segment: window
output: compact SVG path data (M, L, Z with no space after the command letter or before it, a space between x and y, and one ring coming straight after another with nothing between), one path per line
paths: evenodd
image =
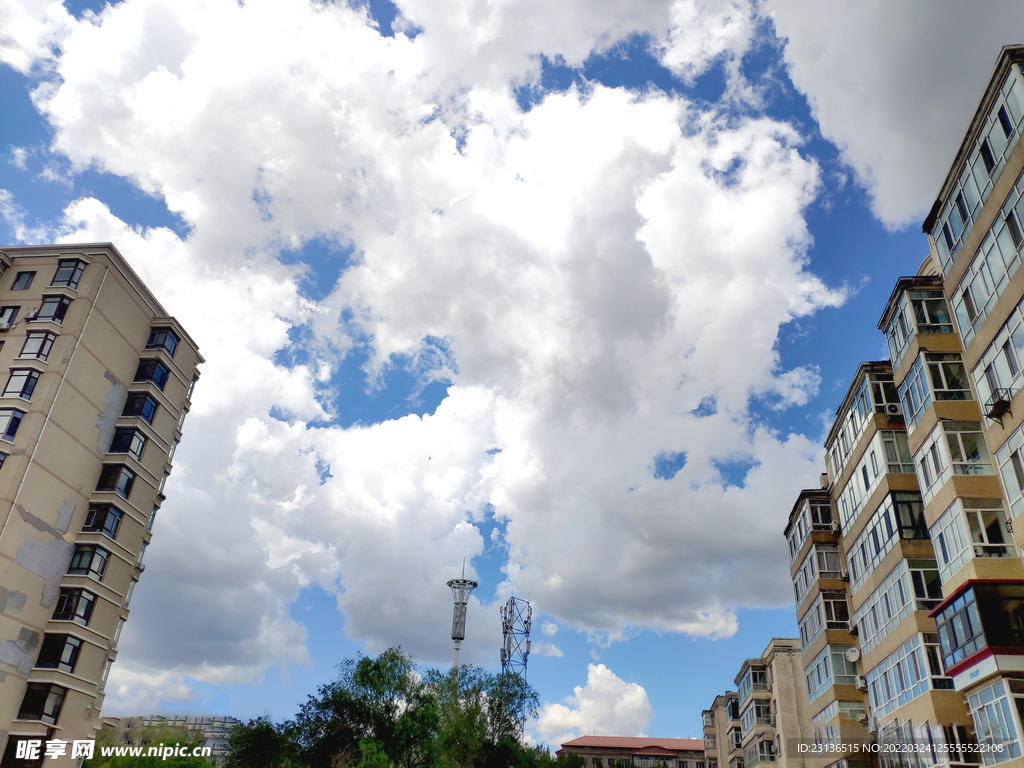
M797 604L801 601L817 578L837 579L841 577L841 563L837 545L816 543L805 558L798 571L794 580L794 586Z
M177 425L177 429L180 433L183 427L183 424L188 413L188 411L182 411L179 418Z
M898 366L916 333L929 334L944 334L953 333L953 327L949 310L941 290L908 290L903 293L896 309L885 330L892 366Z
M109 656L105 661L104 665L98 685L98 692L104 692L107 681L113 661Z
M172 462L178 446L180 441L174 441L172 444L170 449L168 453L167 460L169 463Z
M926 353L925 358L929 372L933 393L936 400L973 400L966 372L960 354Z
M892 630L914 611L930 611L940 603L942 597L937 563L933 560L902 560L873 592L856 612L855 619L861 642L861 652L866 654L885 639Z
M104 464L101 473L96 489L99 492L115 492L124 498L128 499L136 476L135 472L120 464Z
M703 727L708 728L715 728L715 716L713 711L707 710L702 713L702 717ZM710 737L714 742L714 736ZM711 748L715 748L713 744Z
M923 500L926 505L952 474L967 475L992 474L994 470L981 430L981 423L965 422L939 421L915 455L918 471L918 478Z
M17 719L28 720L38 720L52 725L56 724L59 717L67 689L51 683L29 683Z
M193 396L194 390L198 381L198 375L194 375L189 386L188 391L186 396L188 400L191 400Z
M155 398L146 393L136 392L129 392L122 416L137 416L143 418L146 422L151 424L156 413L158 404Z
M739 682L737 691L738 701L743 702L750 695L752 691L763 691L767 690L767 684L765 668L748 667L744 675Z
M151 514L148 521L147 528L147 532L152 532L153 527L157 513L159 509L159 505L154 505L152 509Z
M115 429L115 433L109 449L109 453L128 453L136 459L141 460L143 451L147 440L144 434L139 429L128 427L119 427Z
M65 286L76 290L86 265L83 261L76 259L63 259L58 262L58 267L50 286Z
M115 540L123 514L120 510L108 504L91 504L88 511L86 520L82 531L86 533L101 533Z
M138 367L134 378L134 382L142 382L151 381L158 387L163 390L168 378L169 372L168 368L161 362L157 360L142 359Z
M118 622L115 632L112 639L112 646L116 648L122 631L125 623L125 619L121 618Z
M943 662L947 671L970 660L978 653L989 647L1024 648L1024 583L974 582L959 593L954 595L935 616Z
M856 664L847 660L846 653L851 646L826 646L812 661L805 670L805 675L808 697L808 703L812 703L832 685L854 685L856 675Z
M717 748L716 737L713 735L705 735L704 737L705 749L708 750Z
M123 608L128 609L130 601L135 587L138 582L134 578L130 582L124 601Z
M13 441L25 412L20 410L8 408L0 408L0 439L9 441Z
M175 332L168 328L153 328L146 344L146 349L163 349L173 358L180 339Z
M79 588L61 588L52 620L63 621L71 621L87 627L96 598L95 594Z
M11 290L26 290L30 288L36 273L33 271L24 271L17 273L11 287Z
M9 325L14 323L19 307L17 306L5 306L0 308L0 323L5 323Z
M742 744L742 737L740 727L733 727L728 730L728 737L731 750L737 750L741 748Z
M888 495L857 537L847 553L850 570L851 587L854 592L858 589L900 539L926 539L929 535L924 519L921 497L914 492L895 492Z
M982 354L971 374L981 402L986 411L990 409L995 399L1011 400L1021 387L1021 362L1024 358L1024 301L1011 312L1003 326ZM1020 237L1020 230L1014 229L1016 239Z
M42 302L38 311L37 320L44 321L51 321L60 324L66 316L67 310L71 303L71 299L61 296L44 296Z
M3 392L3 397L18 397L25 400L30 400L33 392L38 381L40 373L32 369L12 369L10 376Z
M47 633L35 665L36 668L55 669L72 674L74 670L82 643L81 639L65 634L53 634Z
M800 631L803 649L813 643L824 629L848 630L849 611L845 592L827 590L823 590L816 599L800 624Z
M987 199L1005 164L1005 159L1016 145L1017 131L1024 109L1021 86L1016 73L1012 71L1005 81L990 113L980 127L977 140L932 228L932 236L944 274L948 274L965 238L971 230L981 204Z
M982 242L977 252L952 296L952 309L957 318L965 348L971 343L976 331L985 320L995 303L1002 294L1021 262L1020 245L1014 238L1020 235L1024 206L1022 194L1024 190L1024 174L1017 182Z
M985 766L1021 757L1021 750L1016 721L1012 713L1024 711L1024 693L1018 680L1001 680L974 693L967 697L979 743L991 749L981 754Z
M156 492L162 497L164 496L166 484L170 474L165 472L162 477Z
M93 545L84 545L78 544L75 548L68 571L69 575L86 575L101 581L111 554L104 548Z
M934 635L917 634L867 673L866 679L872 712L875 718L880 718L931 689L953 689L952 680L944 675L939 663Z
M20 357L31 357L46 361L51 350L53 344L57 337L56 334L46 331L29 331L20 353Z

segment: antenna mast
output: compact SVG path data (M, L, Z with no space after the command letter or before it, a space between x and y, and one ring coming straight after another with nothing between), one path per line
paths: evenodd
M465 628L468 598L469 594L478 586L477 582L465 578L465 561L464 559L462 578L449 580L447 584L452 590L454 602L452 633L451 637L454 642L454 652L453 669L457 671L459 667L459 656L461 643L465 638Z

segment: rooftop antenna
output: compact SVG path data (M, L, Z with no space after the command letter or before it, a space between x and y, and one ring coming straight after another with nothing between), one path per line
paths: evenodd
M477 582L465 578L465 558L464 558L462 574L462 578L449 580L447 584L452 590L454 602L453 620L451 637L454 642L454 651L453 670L457 671L459 667L459 655L461 643L465 638L465 630L468 596L478 586Z

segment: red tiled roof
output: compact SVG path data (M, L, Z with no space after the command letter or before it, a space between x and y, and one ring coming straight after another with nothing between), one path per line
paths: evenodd
M642 749L646 747L658 747L668 750L704 751L704 740L698 739L630 737L608 736L583 736L562 744L563 748L567 746L584 747L609 747L623 749Z

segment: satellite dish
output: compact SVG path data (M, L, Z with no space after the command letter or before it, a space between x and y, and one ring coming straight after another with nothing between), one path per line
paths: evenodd
M846 652L846 657L848 661L853 662L858 661L861 655L860 650L856 647L850 647Z

